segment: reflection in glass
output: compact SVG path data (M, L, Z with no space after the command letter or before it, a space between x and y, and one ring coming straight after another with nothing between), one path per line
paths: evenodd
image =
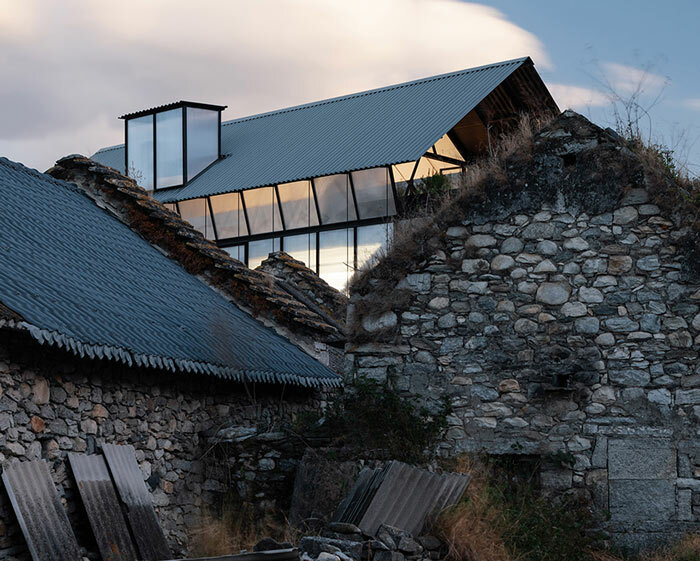
M187 177L188 181L218 158L219 124L219 115L217 111L186 107L187 127Z
M353 232L350 228L323 232L319 233L319 276L333 287L339 290L344 290L353 272L354 250Z
M211 200L214 222L216 226L217 235L219 239L223 239L248 235L247 227L239 193L230 193L222 195L212 196Z
M465 160L450 138L445 134L442 138L438 140L434 147L437 154L462 161Z
M321 216L321 224L327 224L357 220L351 193L349 187L349 179L346 174L338 174L334 175L321 177L314 179L314 184Z
M127 120L127 175L136 181L138 185L148 190L152 190L154 174L153 163L153 115L148 115L143 117Z
M184 201L178 203L181 217L192 225L195 229L199 231L208 239L215 239L210 213L206 197Z
M355 172L352 172L352 177L360 218L361 219L390 216L396 213L388 168L374 168Z
M282 230L282 225L274 187L263 187L263 188L253 189L243 192L243 199L245 204L250 226L251 234L257 234Z
M227 247L223 249L230 254L233 258L245 263L245 245L237 245L235 246Z
M316 271L316 234L301 234L303 235L289 236L284 238L284 251L295 259L301 261L312 270Z
M373 265L372 258L377 257L380 250L387 247L393 234L393 224L389 223L357 228L357 267L359 269L367 265Z
M268 256L269 254L280 250L280 238L273 238L269 239L248 242L248 264L249 268L254 269L258 267Z
M318 218L311 189L311 182L307 180L278 185L278 190L286 229L300 228L318 225Z
M182 128L182 108L171 110L155 114L156 124L156 188L164 188L182 184L183 163Z

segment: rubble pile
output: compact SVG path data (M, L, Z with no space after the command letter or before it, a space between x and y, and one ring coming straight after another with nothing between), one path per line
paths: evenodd
M428 535L414 537L408 532L385 524L381 525L374 536L369 535L353 524L337 522L331 522L320 536L306 536L301 539L299 545L302 561L426 561L438 561L445 557L447 549L438 538Z

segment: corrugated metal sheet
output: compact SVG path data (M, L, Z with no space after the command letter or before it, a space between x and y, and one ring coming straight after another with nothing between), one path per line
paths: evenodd
M339 386L343 380L326 367L225 299L97 205L75 186L0 158L0 301L24 319L11 325L26 330L40 343L58 346L83 357L115 360L131 365L214 375L227 379L297 384L307 386Z
M225 157L181 189L156 193L156 197L163 202L188 199L319 176L415 160L473 109L516 70L524 65L531 65L531 60L527 57L437 76L230 121L222 124L222 152ZM96 153L93 158L101 163L124 170L124 153L113 147ZM553 101L544 88L543 106Z
M128 521L140 555L140 560L151 561L170 559L171 554L161 526L152 503L151 495L146 486L134 454L134 448L130 445L125 446L105 444L102 447L109 469L122 502L126 507Z
M353 523L368 534L375 535L379 527L385 524L402 529L416 536L422 531L427 519L459 501L470 480L469 475L459 474L436 474L395 461L389 463L382 469L363 469L348 496L339 506L333 521Z
M9 463L3 468L2 478L15 513L34 561L81 561L80 550L66 513L59 498L47 464L43 461Z
M103 457L99 455L90 455L70 453L69 458L72 471L94 535L96 539L103 561L137 561L137 555L109 471Z

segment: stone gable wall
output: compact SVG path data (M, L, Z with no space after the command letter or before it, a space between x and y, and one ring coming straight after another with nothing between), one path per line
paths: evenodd
M94 453L102 442L134 445L138 461L175 558L186 550L189 530L201 521L201 514L218 505L225 494L231 493L264 509L275 509L291 491L297 460L304 451L291 448L280 426L293 420L298 411L320 407L319 394L286 389L283 396L277 387L265 390L259 386L245 390L241 385L219 382L208 377L162 373L141 369L131 369L105 362L75 359L72 355L41 346L22 335L0 330L0 462L47 459L81 545L91 552L97 551L70 475L67 452ZM4 488L0 492L0 557L30 558ZM229 443L216 445L215 434Z
M444 456L483 451L493 454L532 454L544 457L570 457L572 467L550 461L540 474L543 487L585 494L610 520L606 525L621 545L644 546L700 526L700 294L698 278L685 278L680 228L651 201L644 189L631 189L604 213L588 215L585 195L579 205L564 204L561 192L548 203L500 209L491 216L475 216L447 228L440 246L431 257L409 272L395 289L411 293L401 308L349 318L364 331L364 338L347 346L347 376L380 380L436 411L447 396L452 408L447 431L438 452ZM357 306L362 296L352 295L350 315L369 308Z

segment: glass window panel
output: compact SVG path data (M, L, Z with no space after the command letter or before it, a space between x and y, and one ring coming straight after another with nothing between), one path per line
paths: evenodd
M448 157L462 161L464 161L463 157L450 138L445 134L434 146L436 153L443 156Z
M222 195L212 196L211 200L214 222L219 239L231 238L248 235L247 227L239 193L230 193Z
M300 228L318 225L318 218L312 194L310 181L299 181L294 183L280 184L278 188L286 229Z
M156 188L163 188L183 184L183 172L182 125L182 108L155 114L156 124Z
M357 261L358 269L368 265L372 265L373 258L378 257L378 253L383 249L387 247L390 242L393 235L393 224L389 223L357 228Z
M329 224L357 220L351 193L349 187L349 177L345 174L338 174L314 179L314 183L320 211L322 224Z
M280 250L280 238L272 238L268 239L248 242L248 266L252 269L256 268L268 257L270 253L275 252Z
M218 158L219 124L219 115L217 111L187 107L186 111L187 121L187 180L191 179Z
M303 235L289 236L284 238L284 251L293 258L302 262L312 270L316 271L316 234L301 234Z
M201 198L178 202L181 217L192 225L195 229L199 231L208 239L213 239L215 238L208 206L206 198Z
M252 189L244 192L243 197L248 216L251 234L258 234L281 230L282 226L275 191L273 187L262 187L264 188Z
M143 117L127 120L127 175L136 181L138 185L148 190L153 190L153 184L154 173L153 164L153 115L148 115Z
M223 249L230 254L233 258L245 263L245 244L227 247Z
M359 213L361 219L389 216L394 215L396 211L388 168L374 168L372 169L352 172L352 176Z
M392 166L392 171L394 176L394 180L398 194L400 195L404 194L408 186L408 182L415 166L415 162L406 162L408 163L397 164Z
M354 259L354 247L353 232L350 228L323 232L319 233L319 276L330 285L338 290L344 290L354 271L353 263Z

